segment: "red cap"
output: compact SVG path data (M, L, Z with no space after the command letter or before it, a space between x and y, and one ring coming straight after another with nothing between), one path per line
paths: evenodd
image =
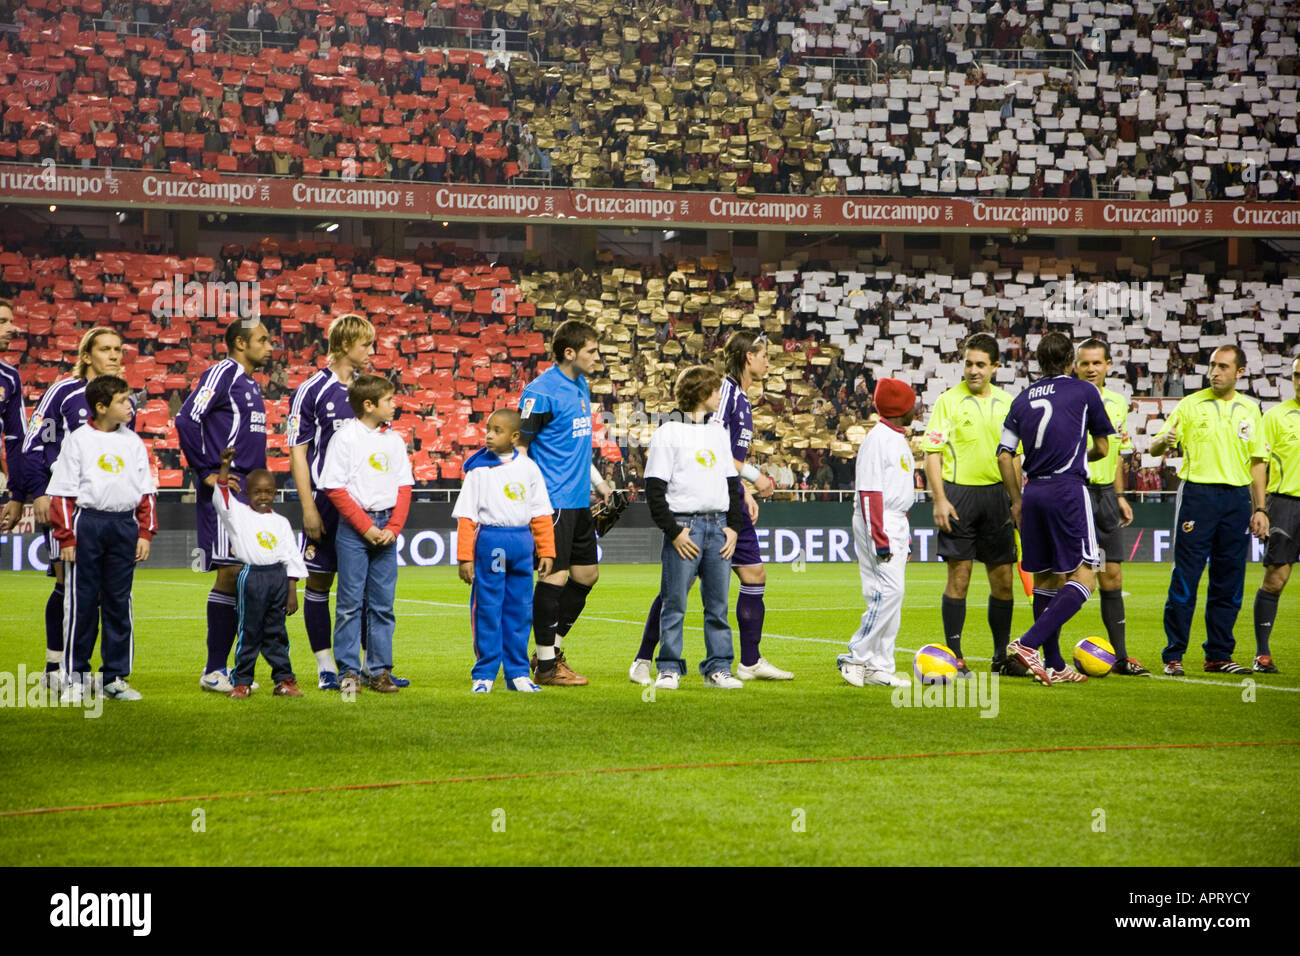
M873 400L877 413L882 417L890 418L903 416L915 407L917 400L916 392L906 383L897 379L885 378L878 382L874 391Z

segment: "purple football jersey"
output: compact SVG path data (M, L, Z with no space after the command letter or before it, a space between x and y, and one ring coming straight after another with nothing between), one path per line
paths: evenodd
M319 484L327 449L335 431L356 416L348 401L348 390L327 365L318 371L298 387L293 394L287 426L287 440L290 447L308 444L308 459L313 485Z
M1004 425L999 451L1015 453L1018 442L1024 447L1023 472L1028 479L1069 475L1087 481L1087 435L1106 436L1115 434L1098 389L1088 382L1063 375L1043 379L1033 384L1014 399Z
M198 476L201 498L211 492L202 488L203 479L219 470L224 449L232 446L237 450L230 470L242 474L266 467L267 436L265 407L259 385L235 360L225 359L209 368L199 379L195 390L180 407L175 420L179 441L188 463Z
M727 428L734 459L745 463L753 436L752 406L744 390L736 379L728 375L724 379L720 389L720 399L718 411L710 418L710 423L721 423Z

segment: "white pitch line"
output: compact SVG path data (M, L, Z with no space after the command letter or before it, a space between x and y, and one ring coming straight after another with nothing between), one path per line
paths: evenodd
M1151 678L1179 683L1243 689L1240 683L1192 678L1182 678L1153 674ZM847 640L836 640L804 637L765 632L762 637L810 643L819 643L847 647ZM409 598L395 598L400 602L467 611L470 605ZM584 619L604 622L643 626L645 621L586 615ZM1285 692L1300 693L1300 687L1281 687L1256 680L1256 688ZM206 586L194 583L141 581L145 583L190 586ZM919 649L896 647L896 655L914 655ZM966 656L967 661L990 661L988 657ZM703 632L703 627L686 626L685 629ZM151 618L157 620L191 618Z

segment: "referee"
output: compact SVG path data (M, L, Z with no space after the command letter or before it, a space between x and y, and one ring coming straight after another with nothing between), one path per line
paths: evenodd
M1134 676L1150 676L1150 672L1126 652L1126 622L1122 586L1123 543L1121 529L1133 523L1133 511L1125 498L1123 471L1119 466L1121 455L1132 453L1132 444L1126 427L1128 402L1124 396L1105 387L1105 380L1112 367L1109 343L1092 337L1077 349L1075 370L1078 377L1098 387L1108 417L1116 432L1117 440L1111 441L1106 458L1088 462L1089 490L1094 526L1105 563L1098 576L1102 619L1117 660L1111 673Z
M1164 613L1167 644L1162 653L1165 675L1184 676L1182 657L1188 645L1199 581L1208 557L1210 578L1206 606L1205 672L1239 674L1251 672L1231 659L1235 643L1233 629L1242 603L1252 510L1263 507L1252 481L1250 461L1262 415L1257 402L1235 392L1236 383L1244 371L1245 353L1236 345L1224 345L1213 351L1209 368L1210 386L1181 400L1163 430L1153 438L1149 453L1158 457L1179 444L1183 453L1175 514L1174 565Z
M997 462L997 450L1004 422L1011 407L1011 396L991 383L1001 355L995 337L980 332L965 342L963 381L941 394L932 411L923 440L927 481L933 495L938 554L947 562L947 581L942 600L942 619L946 644L958 659L959 674L969 676L960 646L966 613L966 601L973 559L985 564L990 586L988 619L994 642L993 671L1001 671L1013 618L1012 568L1017 556L1009 496L1004 488Z
M1251 472L1254 496L1257 501L1267 492L1267 510L1257 508L1251 519L1251 531L1267 544L1263 558L1265 572L1262 584L1255 597L1254 620L1256 647L1253 670L1260 673L1279 673L1270 654L1269 639L1276 617L1279 597L1289 578L1292 566L1300 557L1300 356L1292 361L1293 398L1273 407L1263 417L1252 452Z

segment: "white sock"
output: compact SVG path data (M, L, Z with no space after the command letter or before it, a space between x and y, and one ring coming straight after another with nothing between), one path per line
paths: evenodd
M548 645L538 645L536 651L539 661L546 660L553 660L556 656L556 647Z
M47 648L46 653L46 659L47 663L51 663L58 664L62 663L63 655L62 651L58 650L51 650Z
M331 672L336 672L336 664L331 651L327 649L314 652L318 668L318 673Z
M561 649L563 638L563 636L557 634L555 638L554 647L557 652Z

